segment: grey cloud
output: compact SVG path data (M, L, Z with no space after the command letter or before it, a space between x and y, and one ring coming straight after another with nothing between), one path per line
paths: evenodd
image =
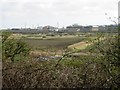
M15 2L2 2L2 4L0 4L2 8L0 9L4 12L7 12L15 10L19 3Z
M60 21L62 25L70 24L75 23L77 22L81 24L92 23L104 23L106 22L104 17L104 13L110 12L112 15L116 15L117 11L117 1L119 0L3 0L0 4L0 8L2 7L0 14L1 13L2 13L4 18L4 23L9 26L13 24L23 25L22 24L23 22L27 22L30 25L38 23L42 25L45 24L49 24L53 25L58 21ZM8 21L9 19L9 23Z

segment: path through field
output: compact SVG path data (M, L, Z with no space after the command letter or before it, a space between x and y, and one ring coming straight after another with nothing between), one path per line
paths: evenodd
M75 50L73 49L81 50L85 49L87 46L92 44L93 43L89 43L87 42L83 41L69 46L68 45L68 49L72 49Z
M70 45L69 44L68 49L77 50L82 50L95 43L96 42L98 42L97 39L94 38L92 41L93 42L87 41L82 41L78 43L72 44L74 45ZM100 38L100 41L105 40L105 38Z

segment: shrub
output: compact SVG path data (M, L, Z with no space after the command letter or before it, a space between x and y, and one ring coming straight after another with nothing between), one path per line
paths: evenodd
M2 53L3 61L8 60L14 62L15 58L15 57L19 55L20 57L24 57L28 55L29 54L29 50L30 50L27 45L27 44L23 42L19 39L13 39L8 37L12 34L8 32L3 32L2 37L3 38L2 43Z

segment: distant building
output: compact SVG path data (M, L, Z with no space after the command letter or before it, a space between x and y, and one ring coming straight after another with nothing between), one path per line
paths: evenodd
M92 26L87 26L75 25L71 25L73 26L68 26L65 28L72 32L88 32L92 31Z
M12 28L11 30L15 31L13 30L17 31L21 29L17 28Z
M92 26L92 30L93 32L98 31L99 31L99 26Z
M99 32L107 32L108 29L106 25L103 25L98 27Z
M44 33L48 33L49 31L49 26L44 26L42 29L43 34Z
M40 33L40 30L36 29L26 28L19 28L21 29L15 28L10 29L12 30L8 30L11 32L16 33L29 34L27 33L34 34Z
M41 26L37 27L38 30L42 31L43 27Z
M83 27L77 24L73 24L75 25L69 26L66 27L66 31L74 33L77 32L81 31L82 28Z
M46 33L53 31L58 31L58 28L52 26L46 25L48 26L44 26L42 29L43 32Z
M58 32L59 33L66 33L73 34L79 32L86 32L84 33L91 32L112 32L117 33L118 31L118 26L116 25L108 25L94 26L83 26L75 24L73 25L65 27L67 28L62 27L64 28L59 28L51 26L48 25L43 27L42 26L40 27L35 28L37 29L25 28L13 28L9 30L10 32L17 33L30 34L28 33L32 34L45 33L53 32L54 33Z
M79 31L84 32L91 32L92 30L92 26L83 26L81 30Z

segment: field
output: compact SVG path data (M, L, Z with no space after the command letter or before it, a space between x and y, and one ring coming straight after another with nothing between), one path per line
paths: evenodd
M2 52L4 57L2 58L3 60L3 84L5 89L6 87L15 88L17 87L24 88L56 88L83 87L88 87L86 88L97 87L105 88L114 87L119 87L119 67L118 63L113 63L115 62L119 62L118 57L119 57L117 53L119 52L117 48L118 44L118 42L116 42L117 38L116 39L114 34L112 38L110 35L99 35L95 33L89 33L81 34L81 36L79 32L79 34L71 35L55 35L49 36L45 34L30 34L32 35L26 34L13 34L3 42L3 48ZM19 42L19 39L23 41L25 42ZM30 47L30 52L29 50Z
M35 39L31 38L27 38L23 40L28 43L30 46L37 47L42 47L40 48L44 47L49 48L54 48L52 47L57 48L55 47L60 48L64 48L68 46L68 45L72 45L72 44L80 42L84 40L84 38L74 37L67 38L65 37L63 38L53 38L41 39L37 39L33 38Z
M54 34L56 35L40 34L13 34L8 38L20 39L25 42L26 42L29 47L30 47L32 55L33 54L35 54L35 56L53 56L58 55L62 56L66 51L69 52L75 52L75 55L87 55L88 51L86 52L83 51L89 48L89 47L93 47L95 42L97 42L97 38L96 33L78 33L73 35L66 34L68 35L62 34L64 35ZM102 40L103 40L106 38L104 37L99 38Z
M21 38L22 41L26 42L28 46L29 46L31 50L30 54L32 53L34 57L43 56L53 56L58 55L62 56L66 51L69 52L78 52L73 55L88 55L85 53L89 53L87 52L82 52L89 47L94 45L93 41L94 42L97 42L97 39L96 34L92 34L88 33L89 34L79 33L80 34L71 35L61 35L63 36L57 35L59 34L53 36L49 36L45 34L12 34L10 37L10 38L19 39ZM102 39L104 40L103 37Z

